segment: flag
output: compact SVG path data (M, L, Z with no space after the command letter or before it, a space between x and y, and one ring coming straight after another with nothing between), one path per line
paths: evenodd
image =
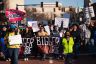
M6 10L5 14L7 18L8 18L10 22L19 21L23 20L23 18L25 14L24 12L18 10L10 9L8 10Z

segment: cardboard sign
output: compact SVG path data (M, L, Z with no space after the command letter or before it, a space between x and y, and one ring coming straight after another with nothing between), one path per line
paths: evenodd
M28 27L32 27L32 21L28 21Z
M61 27L62 22L63 24L63 28L68 28L69 24L69 18L55 18L55 25L59 27Z
M38 26L38 25L37 21L32 21L32 26L33 32L36 32L40 30Z
M13 36L9 36L9 45L11 45L22 44L22 40L21 35L15 35Z
M48 34L49 35L50 35L50 31L49 26L44 26L45 30Z

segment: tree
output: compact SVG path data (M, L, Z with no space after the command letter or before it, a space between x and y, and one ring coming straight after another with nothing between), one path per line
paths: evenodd
M48 14L37 12L36 8L31 8L33 9L27 8L25 8L26 14L27 19L28 18L32 18L32 19L37 21L48 20L49 18L48 19Z

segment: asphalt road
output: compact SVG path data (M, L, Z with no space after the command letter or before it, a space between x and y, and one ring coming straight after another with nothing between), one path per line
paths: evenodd
M34 59L30 58L29 61L24 61L23 59L19 59L19 64L64 64L64 60L53 60L53 63L50 63L48 59L44 61L38 59ZM91 56L87 55L88 56L79 56L78 58L74 58L74 63L72 64L96 64L96 56L92 56L91 54ZM0 64L10 64L10 62L6 61L1 61L0 59Z

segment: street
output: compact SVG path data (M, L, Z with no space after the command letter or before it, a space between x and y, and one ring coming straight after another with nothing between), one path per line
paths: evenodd
M29 61L23 61L23 59L19 59L19 64L64 64L64 60L53 60L53 63L49 63L49 60L41 61L43 60L33 59L31 57ZM72 64L96 64L96 57L91 55L92 56L79 56L79 57L74 59L74 63ZM0 64L10 64L10 62L6 61L0 61Z

